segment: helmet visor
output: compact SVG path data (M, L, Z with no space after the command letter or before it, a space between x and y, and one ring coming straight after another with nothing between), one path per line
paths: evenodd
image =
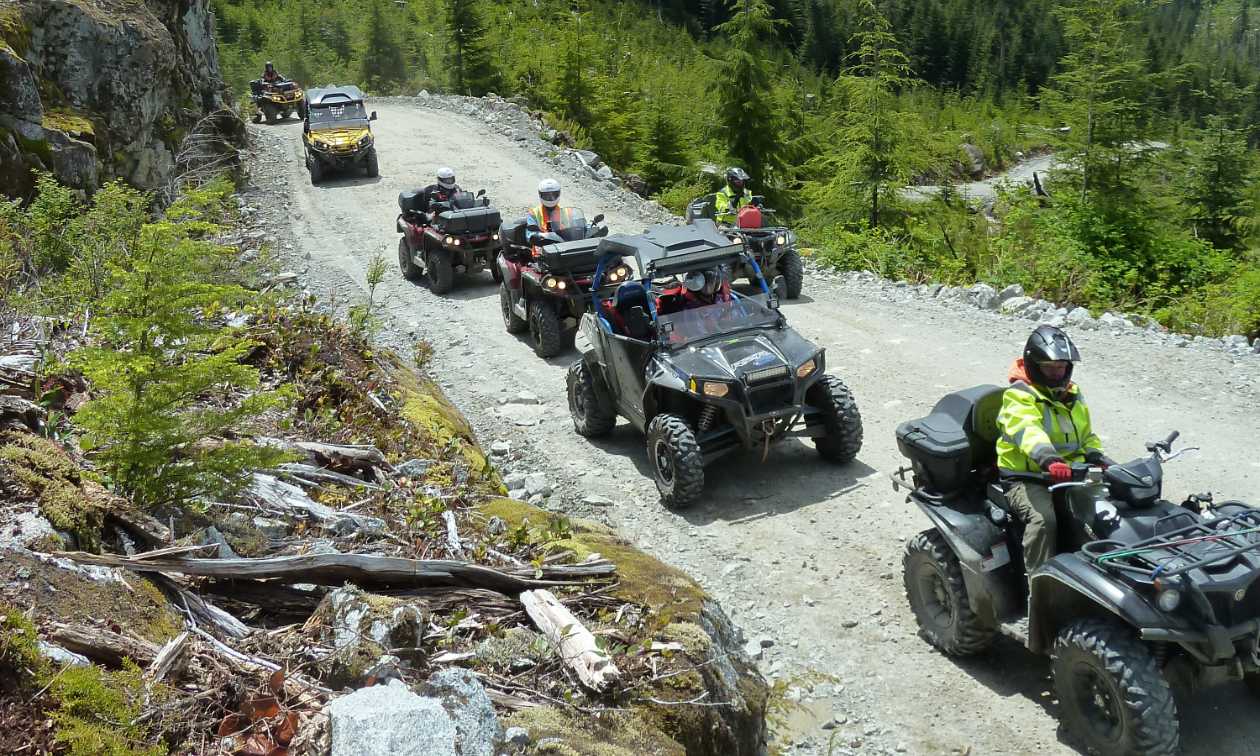
M540 192L539 196L541 200L549 202L557 202L560 196L560 191L554 191L552 192Z
M446 188L452 188L456 185L456 181L453 176L448 178L447 177L439 178L438 183L442 186Z
M1057 360L1038 363L1038 367L1043 374L1050 380L1057 381L1064 379L1069 371L1071 364L1069 361Z

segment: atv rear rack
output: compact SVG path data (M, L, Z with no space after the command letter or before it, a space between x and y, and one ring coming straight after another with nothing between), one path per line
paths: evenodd
M1114 541L1100 541L1088 544L1081 550L1100 566L1145 574L1150 580L1159 577L1175 577L1192 570L1205 568L1225 562L1245 553L1260 550L1260 510L1239 513L1225 518L1197 522L1133 544L1120 544ZM1222 544L1224 549L1195 549L1204 544ZM1155 526L1170 519L1183 517L1181 513L1160 519Z

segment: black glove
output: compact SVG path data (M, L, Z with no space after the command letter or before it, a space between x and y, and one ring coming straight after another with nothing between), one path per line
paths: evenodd
M1117 463L1105 455L1101 450L1095 449L1089 449L1086 453L1086 460L1089 464L1104 467L1104 468L1116 465Z
M1051 464L1065 462L1064 458L1051 446L1044 446L1035 450L1031 456L1034 462L1040 470L1044 471L1048 470Z

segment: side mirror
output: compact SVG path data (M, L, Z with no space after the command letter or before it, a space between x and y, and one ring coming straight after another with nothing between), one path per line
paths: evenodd
M369 121L373 121L377 120L377 115L376 111L372 111L369 117Z
M782 275L777 275L773 281L771 288L773 293L778 300L785 299L787 295L787 286L785 277ZM776 309L778 303L776 301Z
M760 208L764 201L764 196L760 195L755 195L751 197L751 204Z
M475 196L478 198L482 197L486 194L486 190L482 189L483 190L479 190Z
M543 235L539 233L530 233L527 238L527 242L532 246L538 246L542 244L546 241Z

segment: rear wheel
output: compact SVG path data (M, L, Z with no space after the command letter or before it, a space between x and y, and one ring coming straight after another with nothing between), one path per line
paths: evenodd
M317 185L322 179L322 165L317 157L311 157L309 167L308 165L312 185Z
M796 299L800 297L803 285L804 269L803 262L797 249L788 249L780 260L779 266L785 278L788 299Z
M825 429L825 435L813 439L817 451L826 461L842 463L850 461L856 457L862 446L863 432L861 417L855 402L846 386L839 379L829 375L825 375L807 390L806 401L808 405L820 411Z
M1056 638L1051 664L1054 685L1069 729L1083 741L1089 751L1100 756L1174 756L1178 744L1178 724L1175 704L1168 684L1151 654L1130 630L1112 623L1093 619L1083 619L1068 625Z
M263 111L267 124L274 125L278 120L278 110L276 106L269 102L263 103Z
M529 325L527 321L517 316L514 311L511 295L506 283L500 283L500 300L501 312L506 331L513 334L525 331Z
M403 276L408 280L414 280L420 277L421 271L417 265L413 261L410 244L405 234L399 241L398 253L399 265Z
M443 249L436 249L426 254L426 273L431 291L436 294L445 294L453 288L454 274L452 261L449 253Z
M540 357L547 358L554 356L561 351L561 334L559 321L555 311L545 300L535 299L529 303L528 312L528 323L531 336L535 344L535 351Z
M681 508L687 506L700 496L704 483L703 458L693 430L683 418L677 415L666 413L655 416L647 427L647 450L655 481L662 500L670 507Z
M366 173L367 177L377 177L379 174L379 168L377 154L375 147L370 147L365 161Z
M975 654L990 646L998 636L995 631L984 626L972 610L958 558L938 531L934 529L923 532L908 542L903 559L903 580L908 601L918 623L921 636L935 647L948 654L958 656Z
M567 378L569 407L576 432L587 437L594 437L606 435L615 427L617 417L615 413L606 410L600 403L593 372L584 359L579 359L570 366Z

